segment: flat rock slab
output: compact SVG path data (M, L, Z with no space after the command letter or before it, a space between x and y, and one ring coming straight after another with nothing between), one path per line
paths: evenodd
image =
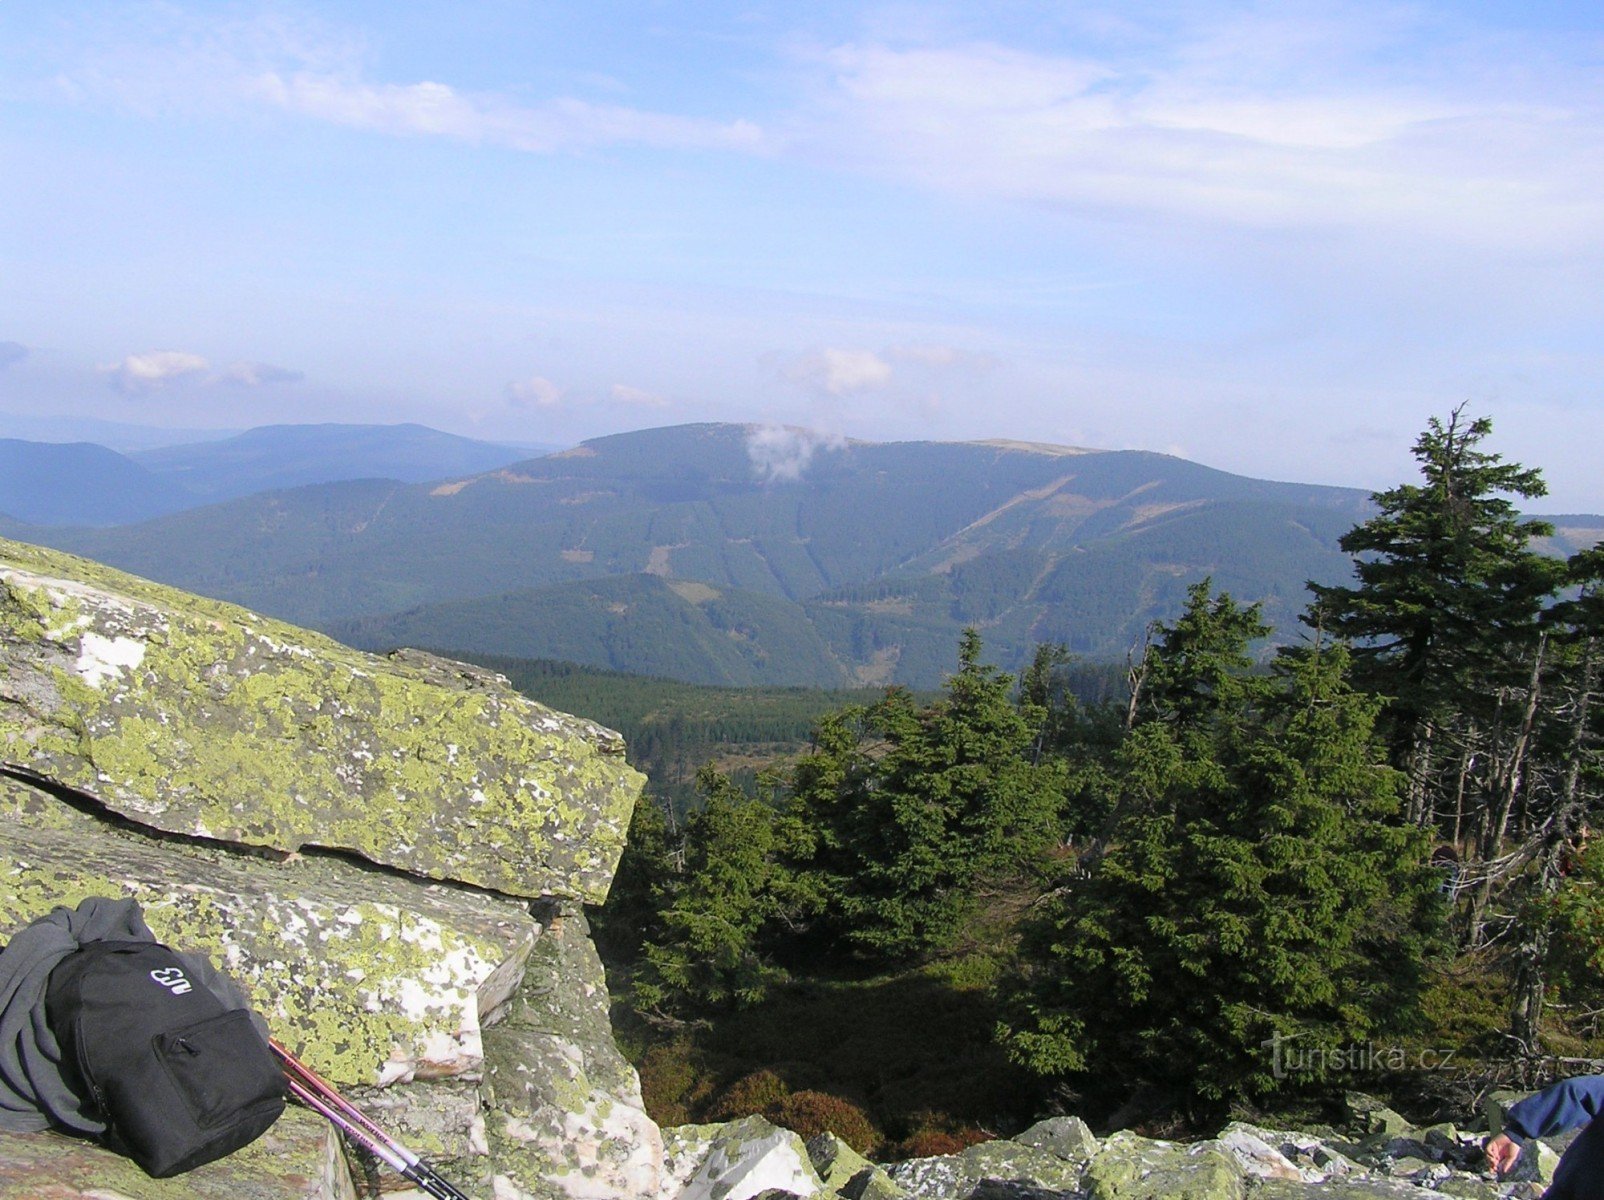
M478 1071L484 1058L480 1020L511 996L541 929L520 903L414 881L324 858L279 862L106 829L101 822L61 807L55 827L27 828L0 807L0 938L61 904L72 908L89 895L130 896L139 902L155 935L176 948L204 951L242 985L280 1038L320 1072L340 1084L373 1084ZM0 803L28 804L26 788L0 789Z
M412 873L529 897L549 895L599 902L605 898L644 778L625 764L619 735L527 700L493 673L412 652L381 658L356 652L319 635L44 548L0 539L0 760L10 760L92 793L112 810L158 830L293 851L312 845L343 850Z
M28 1134L0 1133L0 1200L354 1200L355 1193L337 1141L322 1118L292 1107L260 1140L228 1157L168 1180L151 1179L134 1162L87 1142L50 1133Z
M722 1124L681 1126L662 1131L665 1157L664 1200L752 1200L771 1190L811 1198L823 1193L823 1184L810 1162L805 1145L795 1133L773 1125L760 1116L751 1116Z
M1079 1167L1051 1152L1009 1141L992 1141L968 1147L957 1154L913 1160L891 1165L885 1170L892 1182L916 1200L943 1200L968 1197L983 1181L1018 1185L1041 1192L1068 1193L1078 1190L1081 1173Z
M1091 1200L1242 1200L1245 1192L1245 1176L1233 1156L1214 1142L1183 1144L1144 1139L1122 1131L1106 1140L1087 1168L1082 1184ZM1298 1183L1299 1187L1324 1186Z

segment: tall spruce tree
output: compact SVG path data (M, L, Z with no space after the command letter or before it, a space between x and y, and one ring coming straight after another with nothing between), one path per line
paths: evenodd
M1510 497L1533 499L1547 493L1539 471L1508 462L1481 447L1493 428L1488 418L1467 419L1461 407L1445 423L1433 417L1413 448L1422 482L1400 485L1374 496L1379 512L1341 538L1341 548L1356 556L1356 587L1308 585L1315 596L1305 622L1352 642L1356 684L1389 698L1382 723L1394 763L1408 774L1408 815L1422 826L1448 814L1466 793L1466 771L1477 764L1503 777L1480 786L1482 804L1507 807L1522 764L1507 757L1525 745L1516 732L1542 652L1540 613L1560 580L1561 564L1536 552L1532 540L1553 533L1549 523L1521 517ZM1501 824L1485 812L1478 814L1484 832Z

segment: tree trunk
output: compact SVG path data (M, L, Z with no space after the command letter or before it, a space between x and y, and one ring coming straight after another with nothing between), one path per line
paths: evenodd
M1568 742L1567 767L1559 810L1553 819L1538 875L1535 911L1530 915L1531 928L1519 951L1511 1031L1528 1053L1536 1052L1545 996L1546 960L1551 938L1551 925L1546 902L1557 890L1562 877L1560 865L1564 848L1586 809L1579 790L1591 699L1596 682L1597 660L1597 638L1589 638L1584 651L1582 679L1574 701Z

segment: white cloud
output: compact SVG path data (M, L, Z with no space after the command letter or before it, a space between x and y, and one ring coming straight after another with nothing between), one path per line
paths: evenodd
M108 375L113 386L126 393L132 394L160 389L173 380L202 373L209 369L209 361L198 355L181 351L165 350L129 355L119 362L102 366L101 371Z
M670 402L664 397L632 386L621 384L613 384L610 394L615 401L632 406L654 408L668 407Z
M836 451L845 447L847 441L839 435L789 426L764 425L749 427L745 440L746 448L754 473L761 481L774 483L795 482L801 478L819 451Z
M238 361L221 370L214 378L212 382L250 387L256 387L271 384L301 382L304 378L304 372L259 362Z
M883 387L891 381L893 373L892 366L874 352L858 349L825 348L805 355L781 367L781 375L790 381L838 397L851 393Z
M169 113L195 116L263 106L317 121L389 135L435 137L541 153L628 144L674 149L755 150L765 142L762 128L747 119L713 120L560 96L531 103L492 92L464 90L436 80L396 82L369 79L367 55L359 39L327 23L268 14L253 19L197 22L174 9L147 13L144 20L109 18L97 49L84 50L51 80L58 94L78 103L110 103L146 116Z
M286 77L270 71L247 82L247 93L287 111L336 124L388 134L435 135L463 141L488 143L539 153L615 144L635 144L674 149L755 149L762 141L761 129L749 121L716 122L562 97L532 107L493 96L460 92L446 84L428 81L411 84L374 84L355 78L302 72Z
M524 380L510 382L506 388L506 396L509 403L516 408L525 408L532 407L546 409L555 408L562 400L565 393L549 380L541 376L534 376Z
M1604 119L1589 76L1557 70L1537 85L1524 64L1504 65L1494 47L1465 47L1441 31L1391 27L1367 9L1346 22L1306 14L1282 23L1264 15L1181 33L1135 60L1115 47L1049 55L983 42L930 48L846 43L814 62L824 78L793 143L819 157L937 189L1105 213L1128 213L1256 227L1376 225L1523 245L1534 239L1604 241ZM1387 71L1388 42L1412 37L1441 41L1433 66L1394 76Z
M10 341L0 341L0 370L28 357L29 349L21 343Z

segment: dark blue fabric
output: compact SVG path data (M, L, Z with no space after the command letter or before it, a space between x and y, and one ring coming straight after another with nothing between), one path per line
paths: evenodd
M1564 1153L1556 1170L1553 1182L1543 1200L1604 1200L1604 1119L1593 1119Z
M1550 1136L1586 1124L1586 1128L1564 1153L1544 1200L1604 1200L1604 1120L1595 1119L1604 1108L1604 1074L1568 1079L1514 1105L1505 1114L1506 1131L1526 1138Z
M1604 1074L1567 1079L1510 1107L1505 1114L1505 1127L1525 1138L1549 1136L1582 1126L1604 1111Z

